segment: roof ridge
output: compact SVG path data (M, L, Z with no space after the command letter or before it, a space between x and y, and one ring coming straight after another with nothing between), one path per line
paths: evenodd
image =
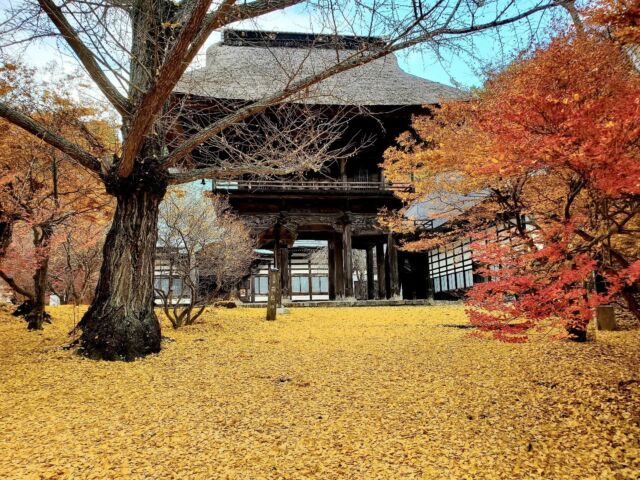
M275 31L239 29L228 28L223 30L223 37L222 44L226 46L278 47L300 48L304 47L327 48L345 50L352 50L369 49L377 46L381 47L384 43L384 39L380 37L348 35L340 35L332 33L283 32Z

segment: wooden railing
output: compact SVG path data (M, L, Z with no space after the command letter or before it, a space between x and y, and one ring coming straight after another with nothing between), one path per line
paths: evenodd
M219 191L234 192L239 191L243 192L276 191L341 191L364 192L379 192L398 191L407 192L411 190L411 185L407 183L373 182L363 181L329 181L307 180L212 180L212 187L214 191Z

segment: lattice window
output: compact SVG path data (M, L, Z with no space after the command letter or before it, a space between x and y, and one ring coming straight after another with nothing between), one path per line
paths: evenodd
M253 284L254 293L260 295L264 295L268 294L268 276L255 276L253 279L254 286Z
M469 246L470 241L468 239L461 242L442 248L433 249L428 252L429 268L431 278L433 282L434 292L440 292L470 288L473 284L473 276L472 253Z
M329 292L328 284L328 276L312 276L312 293L325 294Z
M309 293L309 280L308 276L293 276L291 279L292 289L292 293Z

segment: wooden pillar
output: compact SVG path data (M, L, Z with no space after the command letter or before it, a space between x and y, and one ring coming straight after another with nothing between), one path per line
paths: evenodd
M374 245L368 245L366 249L366 259L367 281L367 298L370 300L375 298L374 267Z
M342 182L346 182L347 180L346 166L347 160L345 159L341 159L340 162L340 178Z
M280 262L278 267L280 272L281 290L281 295L283 299L291 299L290 286L290 274L289 249L287 245L283 245L279 247L280 255Z
M390 285L389 262L389 252L388 245L385 251L385 267L386 271L385 280L385 296L388 300L391 297L390 290L391 292Z
M378 299L386 299L386 271L385 264L384 243L378 242L376 245L376 258L377 268L378 290Z
M328 274L329 300L336 300L336 254L335 239L329 239L328 244Z
M345 295L345 289L343 259L343 243L341 238L334 238L335 254L335 277L336 299L344 299Z
M280 248L279 241L276 239L274 243L273 254L273 265L276 270L280 267L281 259Z
M400 286L398 266L398 253L396 244L392 234L388 234L388 241L387 245L388 255L389 288L389 298L394 299L400 299Z
M430 301L434 301L434 286L433 281L431 277L429 252L424 253L425 258L425 262L426 286L426 299Z
M344 294L346 298L350 298L354 297L353 284L352 248L351 224L346 222L343 228L342 238L343 250L344 278Z
M309 256L307 266L308 264L308 286L309 300L312 301L313 299L313 290L312 273L312 269L311 256Z

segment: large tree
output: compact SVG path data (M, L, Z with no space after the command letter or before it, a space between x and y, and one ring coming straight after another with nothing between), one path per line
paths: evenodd
M221 0L187 0L176 2L166 0L80 1L57 3L53 0L38 0L35 4L25 0L8 12L3 37L24 43L35 37L57 36L63 47L71 52L122 118L122 147L116 154L100 158L48 128L8 101L0 102L0 115L67 154L85 168L100 175L108 191L118 202L104 248L103 262L94 300L81 321L81 344L85 354L93 358L130 359L160 350L160 324L153 310L153 266L157 236L156 227L159 206L168 185L214 176L230 176L261 171L259 164L220 165L215 157L205 164L198 164L190 153L203 144L223 138L227 130L259 115L275 105L301 99L313 85L329 77L403 49L424 44L436 50L456 46L458 42L477 32L505 27L556 5L554 0L515 1L511 0L445 0L402 2L395 0L368 2L305 2L301 0ZM308 75L293 65L289 81L282 89L250 103L227 105L224 114L202 125L195 132L179 130L180 107L176 107L172 91L202 46L213 31L237 21L250 19L295 5L305 6L318 12L317 18L326 22L317 28L332 35L338 32L380 37L379 41L362 41L358 49L335 56L335 61ZM303 163L296 165L292 156L293 165L279 165L268 173L289 172L310 167ZM167 135L178 130L180 135Z

